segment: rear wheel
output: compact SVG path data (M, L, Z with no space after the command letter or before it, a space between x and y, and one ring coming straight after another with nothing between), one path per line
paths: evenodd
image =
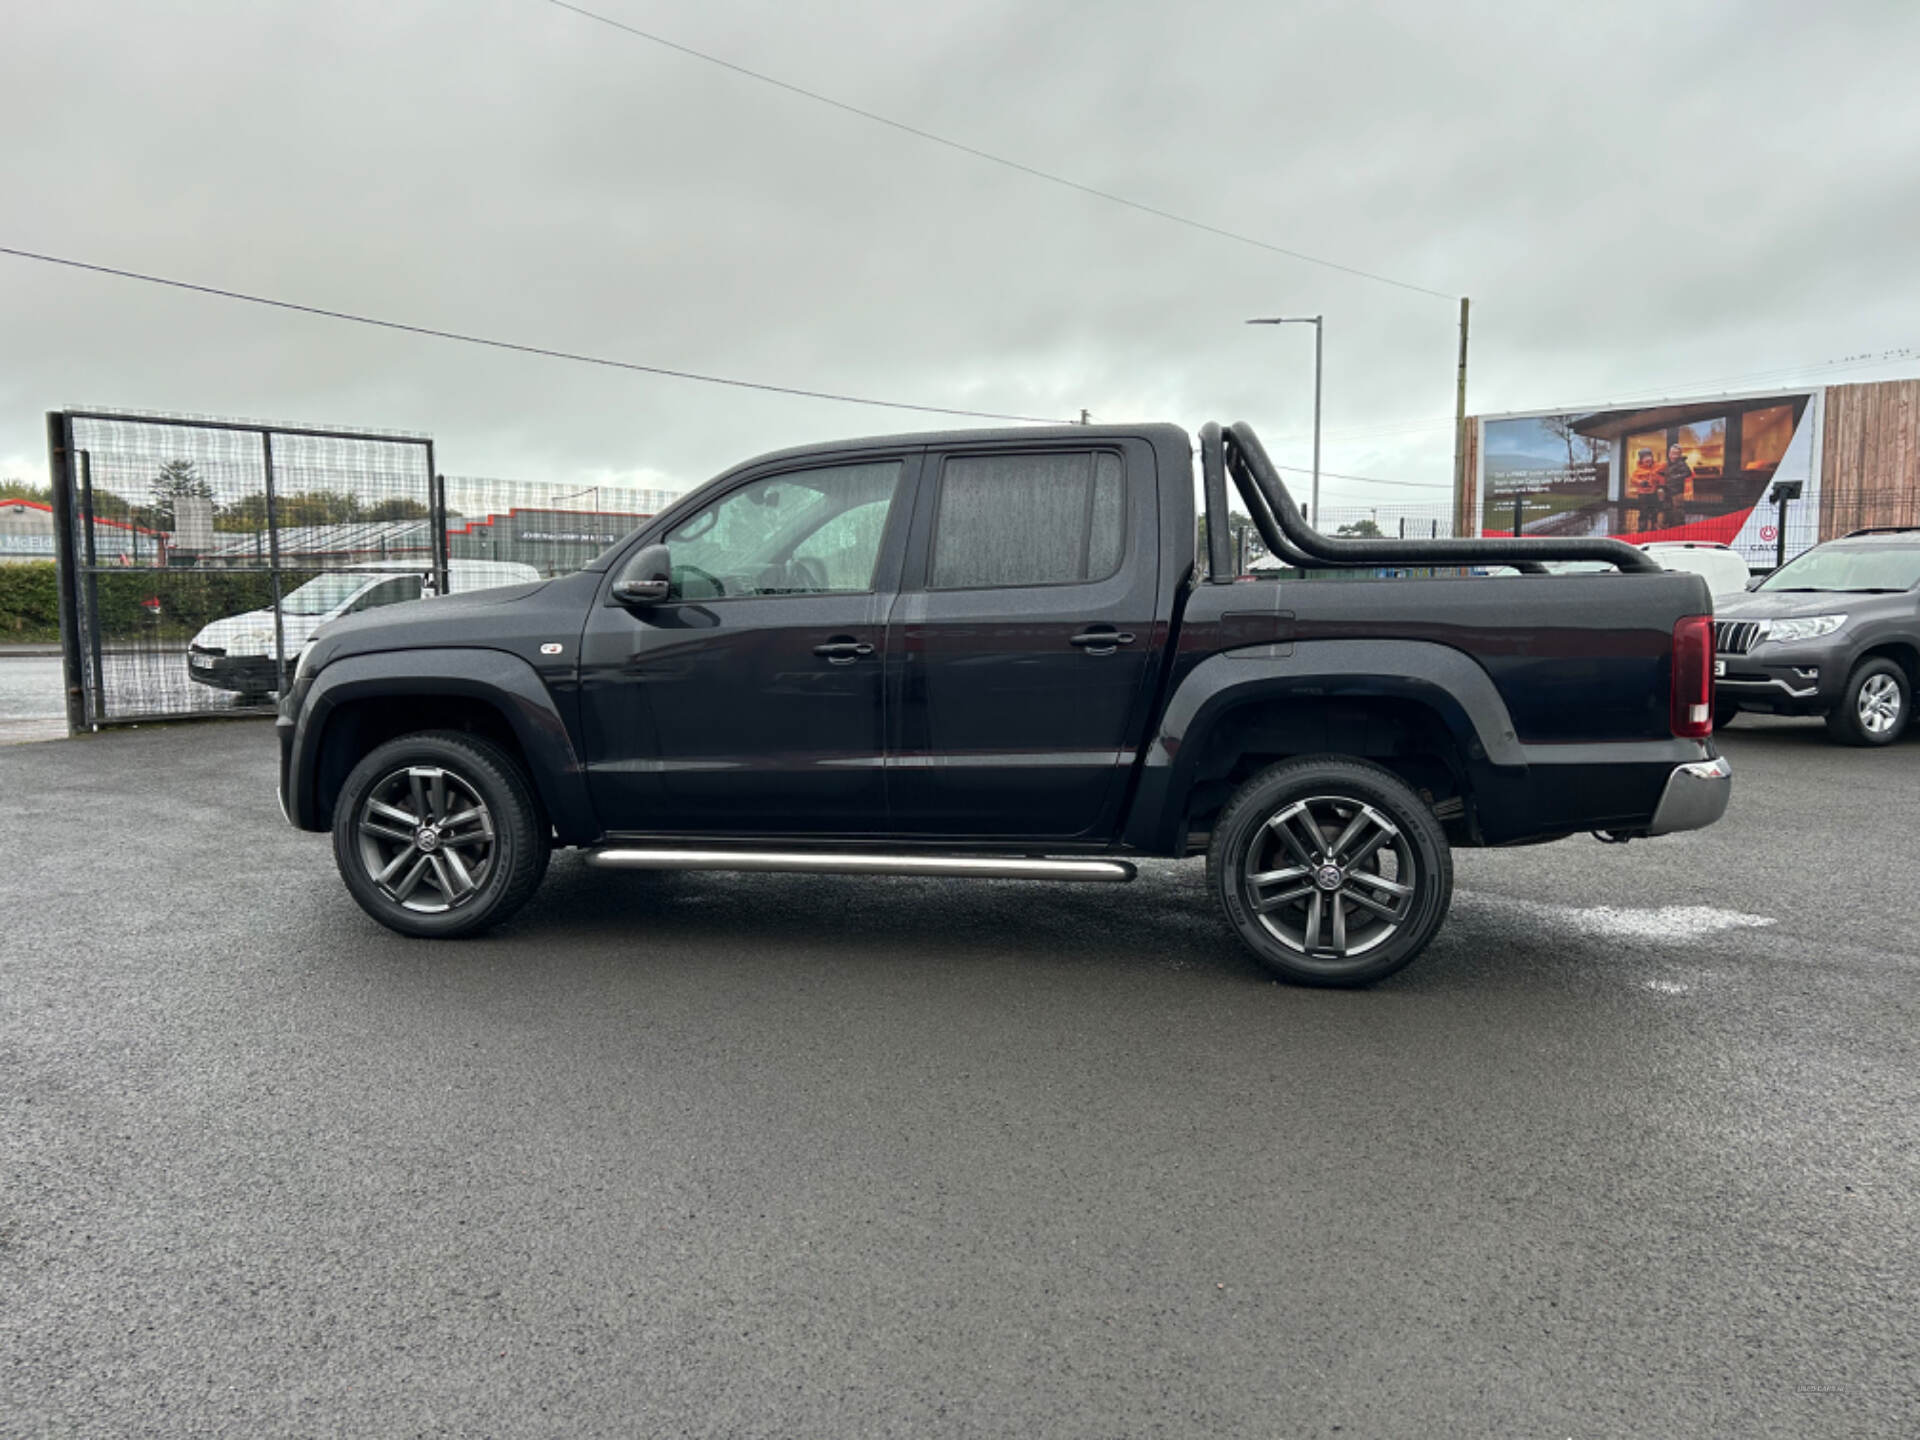
M1452 862L1444 831L1428 807L1397 777L1380 766L1334 756L1289 761L1260 772L1242 785L1216 820L1207 859L1209 885L1238 936L1267 968L1293 983L1351 987L1381 979L1410 963L1435 935L1451 904Z
M404 935L448 938L473 934L508 917L530 897L545 872L551 836L531 786L515 761L495 745L458 732L428 732L390 740L367 755L348 776L335 806L333 833L337 866L350 893L370 916Z
M1849 676L1840 704L1826 717L1829 735L1840 743L1859 746L1876 746L1894 743L1906 729L1911 711L1911 687L1905 670L1890 658L1878 657L1863 661Z

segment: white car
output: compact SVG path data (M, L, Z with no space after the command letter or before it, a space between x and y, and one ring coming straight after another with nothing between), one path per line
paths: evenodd
M1637 546L1668 571L1698 574L1706 580L1711 594L1714 598L1745 593L1751 578L1749 566L1743 557L1729 546L1715 542L1669 541L1644 543ZM1544 561L1549 572L1560 574L1607 573L1616 568L1604 561Z
M373 562L318 576L281 597L281 630L284 638L286 670L290 675L308 641L323 624L342 616L423 597L431 574L421 569L401 570L392 562ZM249 696L264 696L279 687L273 610L265 608L211 622L192 639L187 658L189 676L199 683ZM542 577L534 566L516 562L456 559L449 562L449 593L460 593L539 581Z

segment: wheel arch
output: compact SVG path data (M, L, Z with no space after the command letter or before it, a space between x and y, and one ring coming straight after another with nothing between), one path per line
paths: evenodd
M492 650L450 649L372 654L336 660L320 672L303 705L294 740L293 784L289 798L290 818L304 829L328 829L342 783L359 759L389 738L420 731L451 730L473 734L496 744L520 765L563 845L587 843L598 837L599 827L591 806L583 771L555 702L533 668L518 656Z
M1525 784L1525 758L1504 703L1486 672L1462 652L1431 642L1331 641L1226 652L1197 665L1172 696L1148 753L1127 833L1129 843L1154 853L1186 853L1188 834L1204 829L1242 780L1268 765L1304 755L1345 756L1378 762L1428 798L1456 840L1474 839L1476 805L1511 803L1510 786Z
M1849 672L1874 659L1890 659L1900 666L1907 679L1910 693L1920 689L1920 647L1910 640L1892 639L1877 642L1864 649L1855 659Z

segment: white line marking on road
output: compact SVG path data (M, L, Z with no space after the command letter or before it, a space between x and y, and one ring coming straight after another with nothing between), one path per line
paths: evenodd
M1469 909L1477 907L1525 915L1551 926L1609 938L1665 943L1690 943L1730 930L1771 926L1778 922L1772 917L1699 905L1648 907L1594 906L1586 907L1556 904L1473 891L1457 891L1457 898L1467 900Z

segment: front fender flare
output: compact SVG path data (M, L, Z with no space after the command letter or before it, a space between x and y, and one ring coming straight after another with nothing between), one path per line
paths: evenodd
M528 761L529 776L562 844L589 844L602 833L591 803L584 770L554 699L534 668L523 658L497 649L449 648L366 653L334 660L315 676L301 706L291 745L288 803L289 818L302 829L322 829L316 785L318 762L331 717L343 705L362 699L414 696L458 696L489 704L503 714Z
M1124 840L1147 853L1179 854L1184 850L1183 826L1199 760L1210 732L1229 712L1244 704L1300 698L1387 698L1414 701L1436 713L1453 738L1469 770L1476 794L1490 800L1496 792L1524 798L1528 760L1505 704L1489 674L1462 651L1434 642L1391 640L1320 640L1256 646L1219 653L1196 665L1170 697L1146 753Z

